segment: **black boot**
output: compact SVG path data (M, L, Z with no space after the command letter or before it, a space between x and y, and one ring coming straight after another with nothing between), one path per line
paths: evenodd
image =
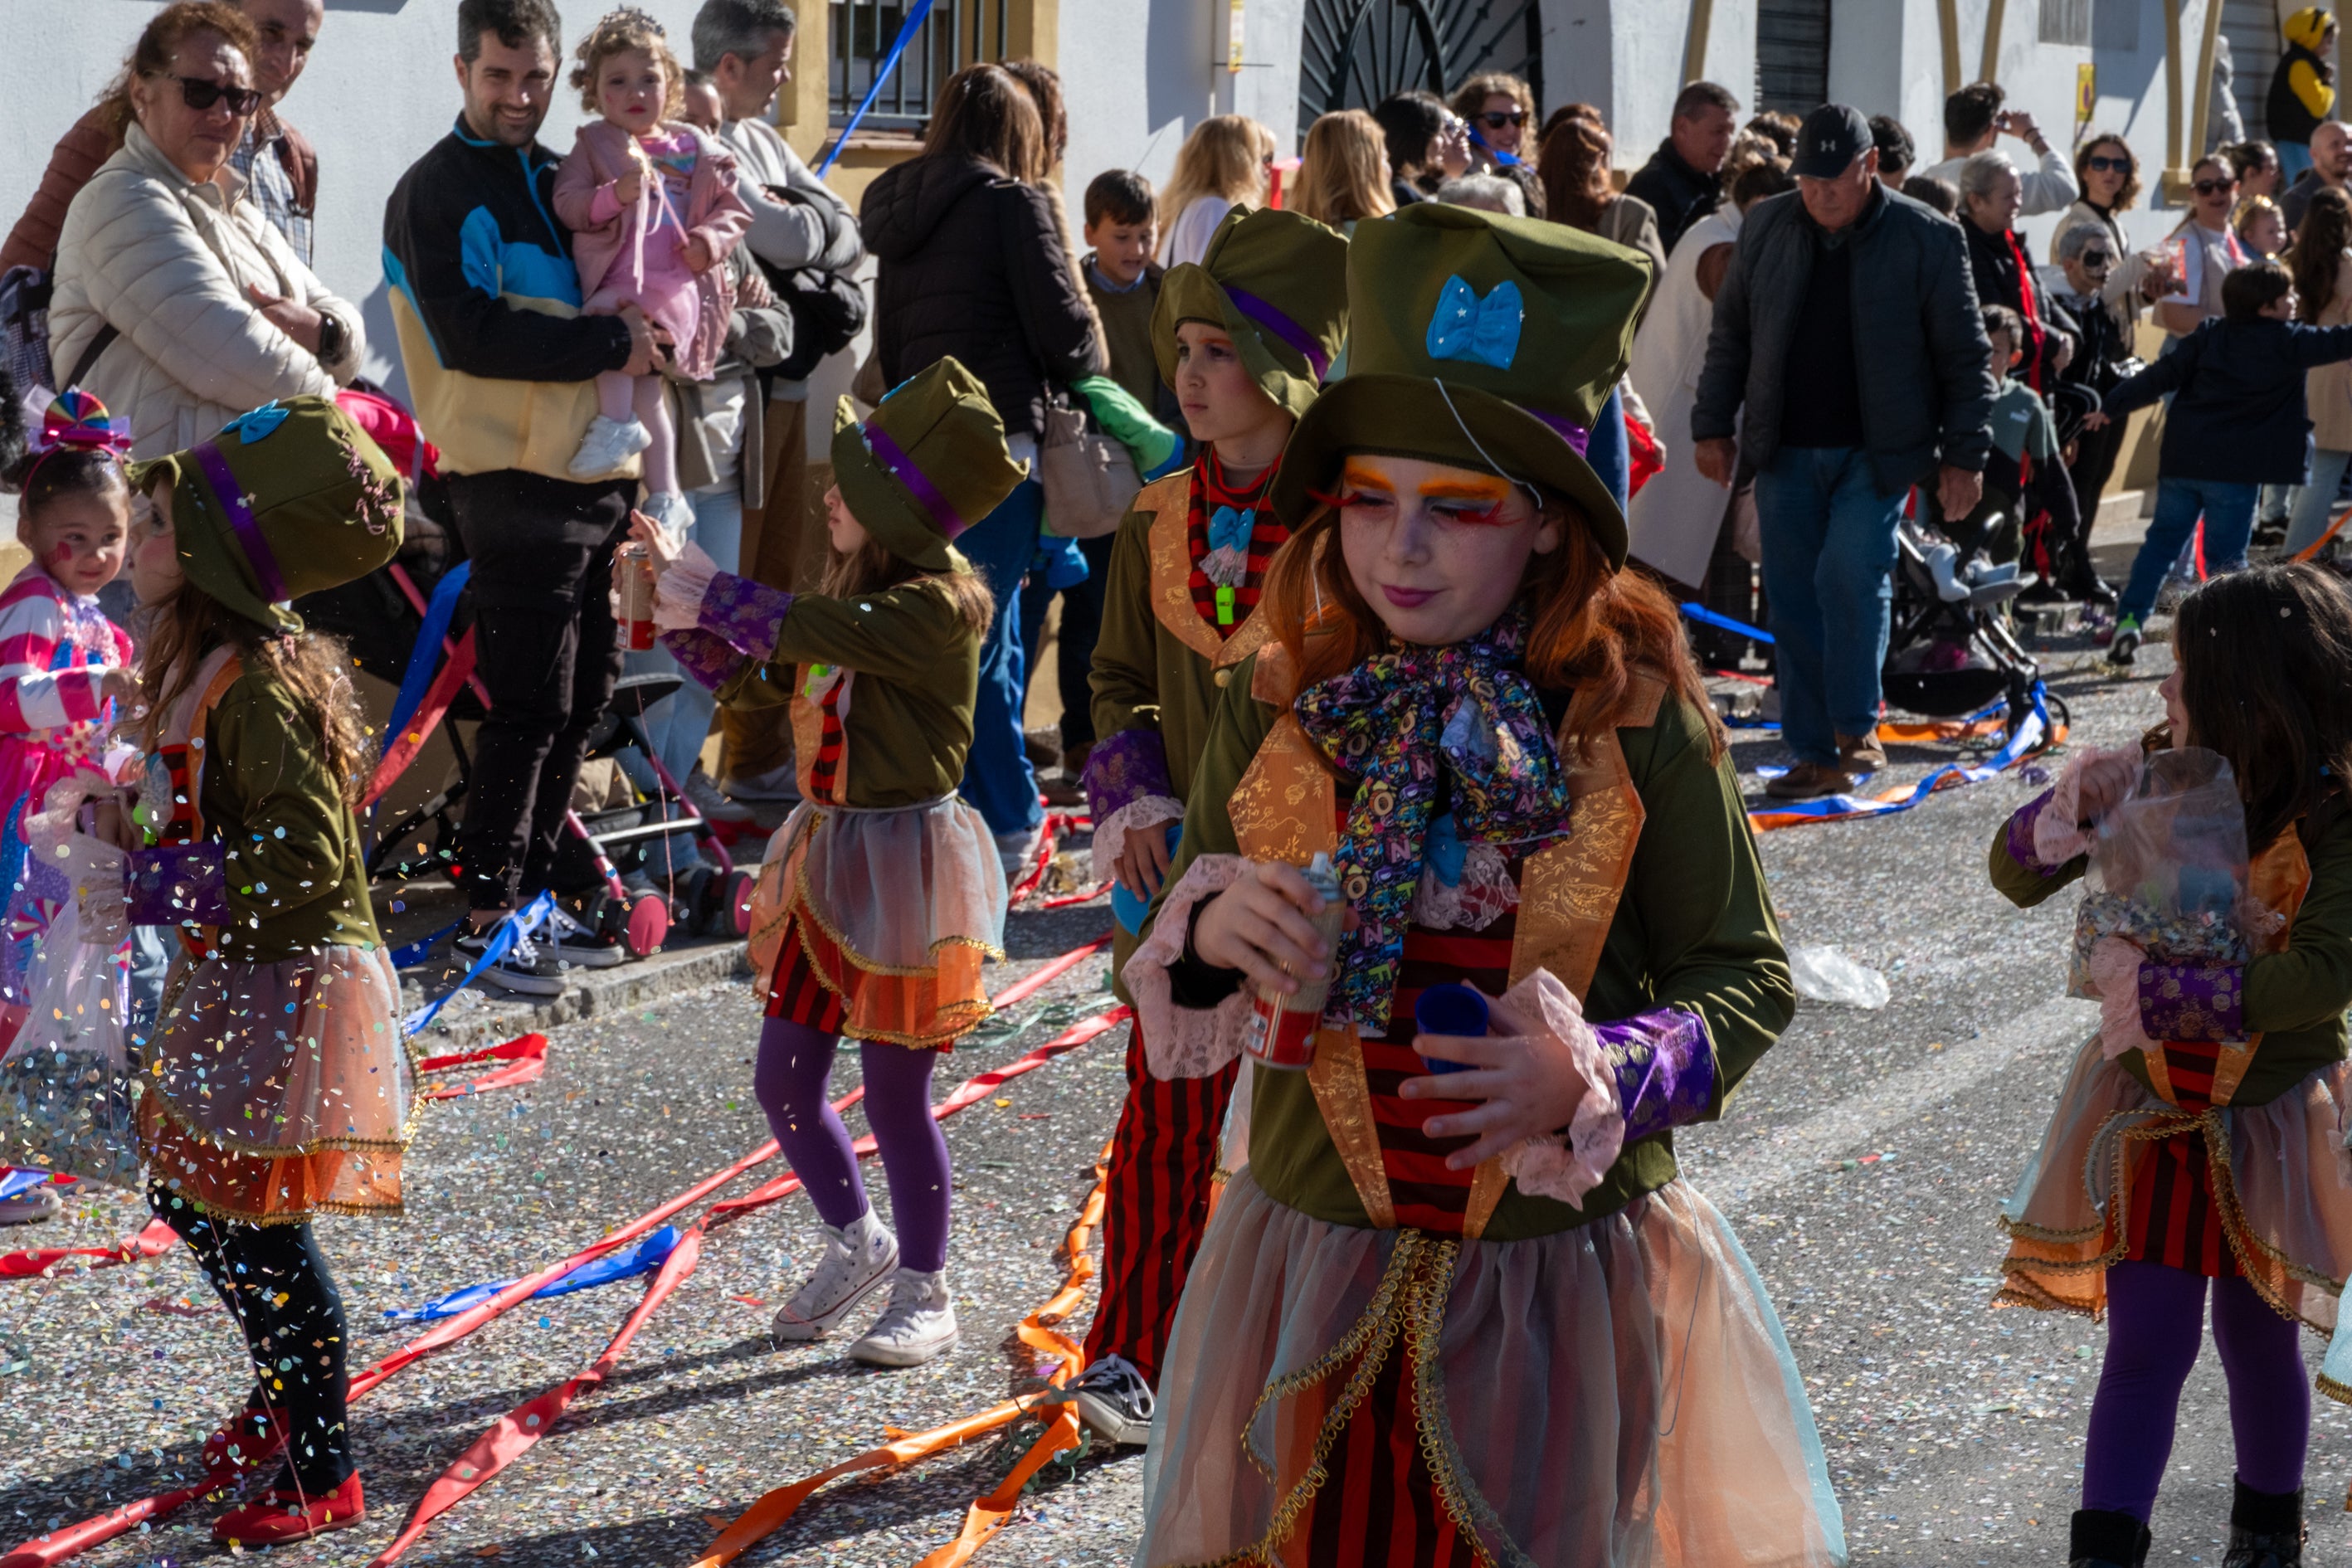
M2261 1493L2237 1479L2232 1508L2231 1537L2222 1568L2300 1568L2305 1535L2301 1490L2281 1494Z
M2151 1537L2147 1526L2137 1518L2120 1511L2077 1510L2072 1517L2070 1559L2071 1568L2140 1568L2149 1549Z

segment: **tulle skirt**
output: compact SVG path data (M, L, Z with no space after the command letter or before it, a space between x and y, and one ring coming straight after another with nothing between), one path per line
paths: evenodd
M89 773L100 786L103 778L62 750L22 737L0 740L0 802L5 802L5 817L0 817L0 1009L21 1009L25 1004L33 958L63 901L72 896L66 877L28 856L25 818L43 806L50 788L79 773Z
M2352 1064L2334 1063L2265 1105L2191 1111L2164 1102L2103 1052L2095 1035L2079 1053L2040 1148L2001 1214L2011 1242L1997 1301L2100 1315L2105 1308L2105 1268L2126 1255L2126 1222L2145 1152L2157 1142L2185 1136L2203 1140L2219 1225L2240 1270L2278 1310L2325 1335L2336 1324L2338 1294L2352 1268L2352 1163L2343 1145L2352 1117Z
M387 950L331 945L274 963L245 963L210 957L185 973L147 1051L140 1125L152 1182L210 1212L256 1223L291 1223L322 1214L397 1214L402 1205L402 1163L417 1108L414 1066L400 1024L397 982Z
M783 879L802 947L817 981L844 1001L844 1033L854 1038L927 1047L950 1041L990 1016L981 968L989 958L999 958L1008 893L1001 861L984 821L971 806L954 797L895 812L848 810L803 802L787 823Z
M1250 1559L1289 1563L1323 1556L1309 1542L1328 1533L1315 1510L1343 1516L1377 1507L1429 1517L1436 1510L1490 1562L1600 1568L1843 1563L1843 1530L1801 1379L1765 1289L1730 1229L1706 1198L1679 1180L1589 1226L1528 1241L1493 1243L1326 1224L1268 1198L1244 1172L1227 1185L1192 1272L1161 1376L1160 1414L1146 1462L1143 1568ZM1410 1364L1411 1407L1402 1427L1425 1462L1414 1473L1430 1495L1396 1500L1340 1459L1384 1370L1399 1357Z

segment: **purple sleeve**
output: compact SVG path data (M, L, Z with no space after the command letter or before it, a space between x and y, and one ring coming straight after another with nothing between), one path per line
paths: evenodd
M1095 824L1105 824L1114 813L1138 800L1152 796L1175 797L1166 764L1164 738L1157 729L1128 729L1097 742L1089 752L1081 780Z
M747 657L764 661L772 658L783 621L793 601L793 595L727 572L715 573L698 610L699 629L716 636Z
M1696 1013L1680 1008L1661 1008L1628 1018L1591 1026L1616 1080L1626 1143L1706 1120L1713 1103L1717 1066L1704 1021Z
M2009 855L2021 868L2035 876L2045 879L2057 876L2063 867L2049 865L2039 858L2034 850L2035 826L2055 794L2054 788L2045 791L2013 814L2007 825L2005 844Z
M2143 962L2139 969L2138 995L2143 1031L2153 1041L2238 1043L2248 1038L2243 1017L2244 966L2236 964L2207 966L2174 965Z
M182 845L160 845L132 852L129 858L128 918L133 924L152 926L220 926L231 919L226 898L224 847L217 839Z
M719 636L697 628L663 632L660 640L683 671L699 685L715 691L724 685L746 663L746 658Z

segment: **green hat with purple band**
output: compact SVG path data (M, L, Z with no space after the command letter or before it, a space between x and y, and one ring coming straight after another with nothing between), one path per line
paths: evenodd
M377 569L395 554L403 540L403 480L383 450L331 398L310 394L267 405L232 419L217 435L186 450L129 466L129 483L141 494L169 483L177 552L188 582L233 612L282 635L304 629L291 601L352 582Z
M1348 319L1347 270L1348 239L1336 230L1292 211L1235 208L1218 225L1200 264L1181 264L1165 272L1152 317L1152 342L1161 378L1173 385L1178 353L1177 326L1185 320L1202 321L1224 328L1251 376L1270 398L1297 418L1317 396L1346 337Z
M982 382L950 355L904 381L863 421L846 395L838 404L832 450L836 483L850 512L867 533L887 552L928 572L969 571L969 564L951 546L956 537L995 510L1028 475L1027 466L1011 458L1003 425Z

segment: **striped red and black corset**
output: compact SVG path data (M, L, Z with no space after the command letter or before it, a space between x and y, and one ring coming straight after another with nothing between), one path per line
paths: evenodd
M192 844L196 840L197 809L189 765L189 745L181 743L163 746L160 752L169 774L173 805L170 817L157 836L158 844L177 846ZM183 925L176 931L183 947L192 958L200 962L211 955L212 947L196 927Z
M1448 1170L1445 1156L1475 1141L1468 1137L1436 1138L1422 1131L1428 1118L1472 1109L1474 1103L1402 1099L1398 1092L1402 1081L1429 1074L1425 1059L1411 1047L1417 1033L1412 1015L1421 992L1429 985L1449 981L1471 984L1491 996L1507 989L1516 918L1509 912L1475 933L1408 929L1388 1034L1362 1044L1372 1114L1398 1225L1451 1236L1461 1236L1475 1169Z
M845 746L845 731L839 710L840 700L848 679L835 680L817 702L821 724L818 753L811 765L809 797L817 804L839 804L839 775Z
M2212 1186L2210 1151L2201 1131L2131 1144L2133 1165L2130 1208L2126 1216L2126 1258L2158 1262L2211 1279L2235 1277L2242 1271L2224 1234L2221 1211ZM2164 1054L2166 1070L2177 1105L2192 1114L2209 1109L2221 1046L2211 1042L2170 1042Z

